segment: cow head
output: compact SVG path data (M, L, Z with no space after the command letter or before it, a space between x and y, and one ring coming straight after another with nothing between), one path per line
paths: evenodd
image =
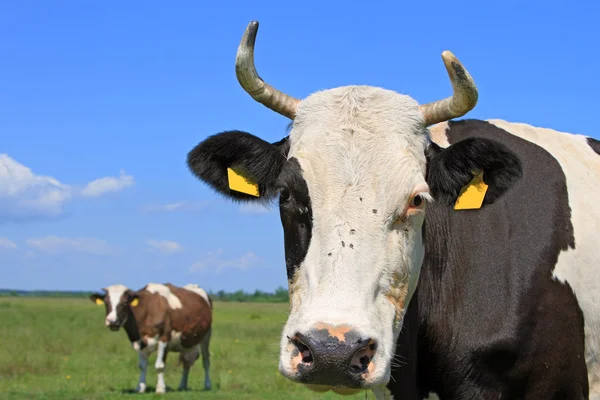
M130 306L136 306L139 300L137 294L133 292L123 285L119 284L115 284L102 289L104 293L93 293L90 297L91 301L99 305L104 305L106 311L105 324L111 331L118 331L127 321L131 313Z
M417 284L424 253L422 230L428 202L435 201L453 205L462 187L471 182L473 171L481 171L489 187L484 204L493 202L520 173L518 158L498 143L484 139L469 139L444 149L432 143L427 126L463 115L476 105L477 91L469 74L451 53L443 52L443 59L455 90L453 96L430 104L420 105L410 97L376 87L350 86L317 92L300 101L269 86L258 75L254 67L253 54L258 23L252 22L248 27L238 49L236 70L239 82L252 97L277 112L293 120L289 136L276 143L270 143L244 131L228 131L209 137L189 152L187 162L193 174L224 196L239 202L268 201L278 198L284 237L286 263L290 297L290 313L281 338L279 370L285 377L319 391L331 389L339 393L351 393L361 389L381 387L388 382L397 339L405 310ZM240 175L246 181L232 189L231 185Z

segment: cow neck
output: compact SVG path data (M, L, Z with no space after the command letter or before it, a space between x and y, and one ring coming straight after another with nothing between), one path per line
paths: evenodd
M138 326L133 312L129 306L128 308L128 313L126 321L123 327L127 334L129 339L132 343L140 340L140 335Z

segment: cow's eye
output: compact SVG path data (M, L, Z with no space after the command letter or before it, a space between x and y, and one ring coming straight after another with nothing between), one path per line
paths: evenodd
M425 200L422 195L418 194L411 199L410 206L412 208L419 208L424 204Z
M291 195L288 189L286 188L284 188L280 190L280 202L283 203L287 202L291 200Z

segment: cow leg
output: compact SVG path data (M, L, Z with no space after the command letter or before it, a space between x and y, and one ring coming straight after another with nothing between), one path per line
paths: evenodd
M203 362L203 366L205 373L205 390L211 390L211 383L209 371L210 363L209 346L212 328L209 328L203 339L201 343L201 349Z
M183 370L181 380L178 389L182 391L187 390L188 386L188 379L190 370L192 366L199 357L199 350L198 346L195 346L191 349L181 351L180 356L180 360L183 365Z
M138 382L137 392L142 393L144 393L146 389L146 375L148 363L148 354L141 351L138 352L139 357L139 361L138 365L140 370L139 384Z
M156 361L155 366L157 373L157 380L156 393L166 393L166 386L164 378L164 374L165 364L167 353L167 342L160 340L158 343L157 357Z

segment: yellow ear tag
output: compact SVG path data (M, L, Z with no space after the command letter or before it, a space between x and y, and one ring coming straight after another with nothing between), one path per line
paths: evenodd
M250 181L239 174L232 169L227 167L229 186L230 189L235 191L251 195L257 197L259 197L258 185Z
M99 305L103 305L104 303L102 299L98 298L96 298L95 301L96 304Z
M139 303L139 299L137 298L136 298L132 300L130 304L132 307L136 307Z
M483 172L477 173L469 184L462 188L454 207L455 210L477 209L481 208L484 198L488 188L488 185L483 182Z

